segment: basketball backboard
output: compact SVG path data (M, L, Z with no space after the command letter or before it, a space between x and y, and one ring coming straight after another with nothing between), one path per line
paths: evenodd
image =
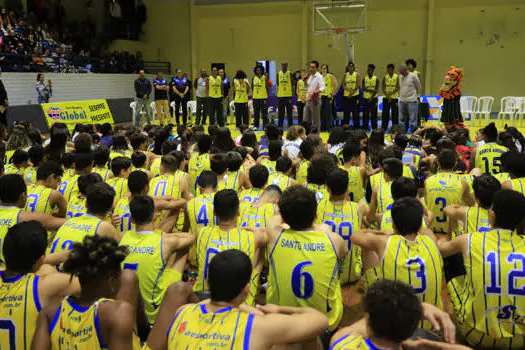
M367 13L366 0L348 0L344 1L333 1L317 2L313 4L313 34L332 34L336 28L339 34L342 28L345 34L353 34L363 32L366 28L366 23Z

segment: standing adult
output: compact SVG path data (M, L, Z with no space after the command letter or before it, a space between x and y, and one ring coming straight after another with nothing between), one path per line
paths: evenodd
M150 102L149 98L152 91L152 86L150 81L145 78L145 74L144 70L139 70L139 78L136 79L134 83L135 93L136 91L137 105L135 119L135 126L139 126L141 119L142 114L140 112L144 106L146 112L145 116L148 124L149 125L151 121L151 113Z
M38 73L37 76L36 89L38 96L37 94L37 99L39 104L46 103L48 103L50 98L52 95L52 83L50 79L45 85L44 82L44 74L42 73Z
M383 79L382 84L382 90L384 95L382 105L383 103L382 114L382 128L386 131L388 128L390 117L391 114L392 122L392 126L399 124L398 115L398 106L399 86L399 82L398 75L394 72L395 68L394 64L387 64L387 73Z
M300 71L300 77L297 81L296 88L297 101L298 117L298 125L301 125L302 121L303 121L304 109L307 99L307 87L306 82L307 84L308 75L304 69Z
M305 116L304 114L305 121L311 124L313 123L314 128L312 129L319 133L320 127L319 123L320 119L320 115L321 105L320 95L326 88L325 83L323 77L319 72L319 62L315 60L310 62L309 71L310 75L307 81L307 101L305 107Z
M218 70L215 66L212 69L212 75L206 79L206 87L208 95L208 104L209 108L210 124L214 125L217 121L220 127L224 126L224 116L222 112L222 102L224 94L223 93L222 79L218 74Z
M364 100L363 119L363 129L368 130L369 119L371 121L371 125L373 130L377 128L377 123L378 101L377 95L379 88L379 82L377 78L374 74L375 68L375 64L369 64L367 68L367 74L363 80L363 96Z
M239 69L236 73L233 86L235 107L236 127L239 128L241 124L249 125L248 97L248 93L250 88L246 73Z
M0 123L5 125L6 126L7 126L7 122L6 115L8 104L8 98L6 90L2 81L0 79ZM1 75L1 71L0 69L0 73Z
M262 114L263 128L268 124L268 119L267 115L268 111L267 105L268 93L268 81L264 73L264 67L259 65L255 66L255 74L252 79L252 83L253 93L252 97L254 113L254 127L258 129L261 116Z
M330 131L333 125L332 114L333 100L334 96L337 92L337 82L335 78L329 71L328 65L324 64L321 67L321 71L324 81L326 87L325 91L321 95L322 104L321 111L321 131Z
M224 97L222 101L223 117L227 123L228 117L230 114L230 108L229 108L231 96L232 89L231 88L231 83L229 79L227 77L224 69L219 69L219 76L221 77Z
M408 131L410 125L412 131L416 130L418 126L418 120L417 116L418 112L418 101L421 85L417 76L413 73L409 72L406 64L401 64L399 68L400 75L399 78L400 91L399 100L399 110L401 118L401 125Z
M186 77L184 75L181 69L177 69L176 74L172 79L171 84L170 82L172 100L175 102L175 108L174 112L176 119L177 124L180 124L180 110L182 105L182 124L185 125L187 124L187 106L189 99L190 86L191 86L190 80Z
M361 85L361 78L359 73L355 71L355 66L353 62L349 62L347 67L347 71L343 77L341 84L344 90L344 97L343 101L344 113L343 124L350 124L350 115L352 115L354 129L360 128L359 113L358 105L359 103L359 89Z
M202 124L203 126L206 122L206 120L208 113L208 104L206 86L207 73L205 69L201 69L200 75L195 79L194 84L195 91L196 97L196 125ZM202 120L200 119L202 115Z
M292 96L293 86L292 79L292 75L288 68L288 62L282 62L281 67L281 71L279 71L277 81L278 112L278 126L283 129L284 123L284 116L286 111L288 125L288 129L293 123L293 119Z
M155 94L154 96L157 115L160 121L160 125L164 125L164 116L166 116L169 124L171 121L171 117L169 105L168 100L168 94L169 88L168 84L166 80L163 76L163 72L157 72L157 76L153 81L153 86L155 90Z

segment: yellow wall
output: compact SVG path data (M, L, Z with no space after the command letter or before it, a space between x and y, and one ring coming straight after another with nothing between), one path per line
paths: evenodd
M377 75L383 75L387 63L399 63L408 57L415 58L424 77L430 84L429 94L436 94L449 65L459 65L465 68L464 93L478 96L485 95L495 96L498 101L494 106L499 109L499 99L506 95L525 95L525 69L523 65L525 53L521 46L525 39L525 7L521 0L435 0L433 35L427 39L428 5L431 0L369 0L367 31L355 37L355 59L358 69L364 73L367 63L374 63L377 67ZM200 67L209 68L212 62L224 62L230 75L237 69L244 69L249 75L257 59L267 59L279 61L287 60L292 70L303 68L311 58L330 65L332 71L340 78L346 63L346 53L342 39L328 35L315 35L311 33L312 17L311 0L300 0L288 2L201 6L190 6L190 0L172 1L149 0L144 42L139 44L116 43L115 48L141 49L148 60L170 60L174 67L179 67L195 75ZM432 70L427 72L427 48L434 54L428 59ZM193 37L190 32L192 27L196 29ZM195 56L192 61L192 46Z

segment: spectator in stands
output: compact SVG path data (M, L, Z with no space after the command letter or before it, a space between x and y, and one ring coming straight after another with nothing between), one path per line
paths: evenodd
M0 123L6 126L7 126L7 122L6 115L8 104L8 98L6 90L2 81L0 79ZM1 71L0 69L0 73L1 75Z
M52 83L50 79L45 85L44 82L44 74L42 73L38 73L37 75L36 90L38 94L37 99L39 104L46 103L48 103L50 98L52 95Z
M139 77L135 80L134 84L137 100L137 105L135 119L135 126L139 126L142 114L140 112L144 107L146 114L147 124L150 125L151 117L150 101L149 98L152 90L152 86L150 81L145 78L145 74L144 70L139 70Z

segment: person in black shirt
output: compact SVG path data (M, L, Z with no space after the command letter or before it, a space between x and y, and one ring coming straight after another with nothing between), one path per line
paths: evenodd
M191 83L189 79L185 77L181 69L177 69L176 76L171 79L170 86L171 99L175 101L175 109L174 113L176 117L176 121L180 126L180 110L182 105L182 124L185 125L187 124L187 104L189 99L189 95Z
M163 78L163 73L158 71L157 76L153 81L153 85L155 90L155 103L157 114L159 118L161 125L164 125L164 116L166 116L167 123L171 123L171 118L168 100L168 93L169 87L167 82L165 78Z
M231 83L229 79L226 76L224 69L220 69L219 72L220 77L221 75L222 81L223 91L224 97L222 102L223 106L223 113L224 119L227 123L228 117L230 114L230 109L229 105L230 103L230 99Z
M142 114L140 113L143 107L146 113L145 116L148 125L150 125L151 117L151 112L149 96L151 95L152 87L150 82L145 76L144 70L139 70L139 78L136 79L134 83L134 88L136 93L137 103L135 121L135 126L139 126Z

